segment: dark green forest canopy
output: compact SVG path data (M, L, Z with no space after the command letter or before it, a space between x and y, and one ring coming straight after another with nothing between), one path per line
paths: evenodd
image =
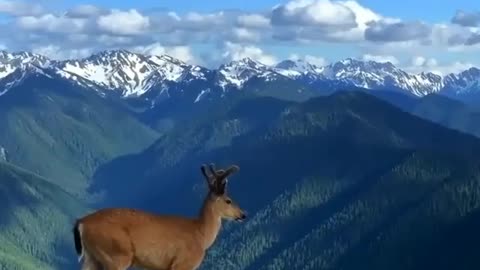
M10 164L0 162L0 203L1 207L0 216L0 269L20 269L24 270L45 269L64 269L71 266L74 261L74 251L71 247L72 243L70 234L72 225L75 217L84 213L88 210L83 203L64 191L59 187L43 178Z
M286 102L266 97L244 100L209 119L164 135L152 146L140 154L123 157L108 164L98 171L95 188L108 187L109 200L106 204L133 205L161 213L179 213L194 215L206 190L198 166L209 160L221 166L237 163L241 169L229 182L231 196L253 216L248 223L242 224L227 223L217 243L209 253L202 269L395 269L423 269L432 265L437 269L469 269L480 264L471 250L479 235L472 228L478 225L477 213L480 202L479 154L480 142L477 138L422 119L399 109L384 101L361 92L340 92L327 97L318 97L299 103Z

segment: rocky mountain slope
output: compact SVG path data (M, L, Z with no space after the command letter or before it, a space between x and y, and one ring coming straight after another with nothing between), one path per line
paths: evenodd
M4 94L28 72L34 72L61 79L69 80L83 86L96 89L103 94L113 94L125 98L139 98L152 103L173 96L187 94L191 102L197 102L215 92L222 93L237 89L243 89L253 81L265 83L288 79L313 88L320 92L324 89L358 87L374 90L392 90L404 92L416 96L423 96L433 93L440 93L461 98L479 93L480 69L472 68L456 74L450 74L443 77L432 73L410 74L390 63L380 63L372 61L362 61L350 58L320 67L301 60L296 61L286 60L272 66L265 65L253 59L247 58L226 63L215 69L210 69L195 65L190 65L166 55L156 56L138 54L123 50L100 52L83 59L52 61L42 56L24 52L11 54L6 52L0 52L0 93ZM11 76L17 70L22 70L19 75Z

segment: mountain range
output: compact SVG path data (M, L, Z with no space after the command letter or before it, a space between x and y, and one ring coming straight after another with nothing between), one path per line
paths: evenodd
M20 84L24 78L35 74L61 80L67 80L76 84L96 90L100 95L112 95L125 98L142 100L153 106L159 102L173 96L187 95L191 102L197 102L211 95L223 95L227 92L260 83L272 83L276 81L291 81L320 93L334 89L357 87L374 90L392 90L419 97L435 93L470 101L480 93L480 69L474 67L456 74L442 76L429 72L410 74L388 62L382 63L371 61L362 61L350 58L324 66L317 66L302 60L285 60L271 67L249 58L245 58L221 65L215 69L185 63L167 55L144 55L123 50L111 50L97 53L85 58L60 61L49 59L43 56L27 52L11 53L4 51L0 52L0 95L5 94L15 85Z
M221 167L236 163L242 169L229 181L231 197L249 212L250 219L244 224L226 223L217 241L200 269L426 269L476 269L480 263L474 251L480 236L476 229L480 224L480 143L479 112L476 97L480 75L476 68L445 76L429 73L409 74L391 64L348 59L322 67L305 62L287 60L270 67L248 58L224 64L215 69L188 64L166 55L152 56L118 50L98 53L86 58L58 61L27 52L0 54L0 235L0 269L77 269L70 229L75 218L97 208L113 206L137 207L159 213L195 215L206 190L198 167L204 162L215 162Z

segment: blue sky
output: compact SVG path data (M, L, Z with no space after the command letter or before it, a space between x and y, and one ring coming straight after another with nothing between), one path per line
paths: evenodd
M389 1L383 0L290 0L282 1L263 0L251 1L229 0L189 1L183 0L169 1L147 0L125 1L101 0L92 1L80 0L40 0L34 1L0 0L0 25L5 31L0 32L0 48L12 51L27 50L58 59L84 57L102 50L120 48L147 54L169 54L187 62L208 66L214 66L224 62L249 57L270 65L284 59L302 59L320 65L350 57L382 62L389 61L409 72L433 71L444 74L480 65L480 2L469 0L446 1L418 0Z

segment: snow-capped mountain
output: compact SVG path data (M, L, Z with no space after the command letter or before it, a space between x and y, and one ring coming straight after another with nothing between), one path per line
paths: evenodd
M302 60L286 60L272 66L266 65L250 58L242 59L223 64L216 69L210 69L195 65L190 65L167 55L153 56L134 53L125 50L101 51L86 58L61 61L54 61L42 56L26 52L14 53L0 52L0 95L6 92L11 86L19 83L26 74L31 73L69 81L87 88L92 88L103 95L110 92L125 98L140 98L152 102L172 97L189 97L196 103L207 94L220 93L247 88L257 81L268 82L279 80L293 80L313 89L358 87L375 90L389 90L402 91L418 96L424 96L431 93L447 93L455 95L462 95L480 92L480 70L475 67L457 74L451 74L443 77L429 72L410 74L390 63L380 63L372 61L362 61L350 58L321 67Z
M443 86L442 77L431 73L409 74L390 63L380 63L372 61L361 61L349 58L326 66L321 72L325 79L336 81L342 81L348 84L368 89L398 89L405 90L417 96L422 96L440 91Z
M19 68L25 68L26 66L30 66L35 65L33 66L43 67L49 65L50 61L49 59L43 56L27 52L9 53L5 51L0 51L0 79L5 78Z
M279 73L273 68L269 66L263 64L250 58L244 58L244 59L233 61L227 64L221 65L217 72L217 76L215 84L219 86L223 89L230 87L234 87L238 89L242 87L245 83L254 77L266 79L264 80L269 81L274 80L283 75Z
M448 94L459 95L468 95L469 93L476 92L480 91L480 69L473 67L458 74L451 74L445 77L444 80L445 87L444 91L448 92Z
M22 83L27 78L36 77L34 76L52 78L56 77L57 68L53 61L44 56L28 52L19 52L11 53L4 51L0 51L0 96L5 94L13 87Z
M119 91L121 95L125 97L140 96L144 94L159 83L165 81L178 81L182 80L189 75L196 78L203 78L202 68L188 65L176 59L165 55L161 56L147 56L130 52L123 50L117 51L107 51L96 54L84 59L59 62L57 66L60 70L69 74L81 77L107 89Z
M324 68L314 65L303 60L284 60L274 66L274 70L278 73L290 78L295 79L309 74L313 75L317 74L322 74Z

